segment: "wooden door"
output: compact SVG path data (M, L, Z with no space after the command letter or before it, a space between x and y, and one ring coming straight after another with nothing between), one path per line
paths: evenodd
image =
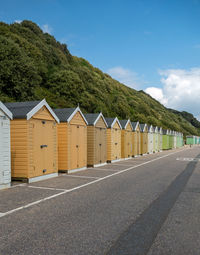
M76 125L71 125L69 126L70 130L70 134L69 141L70 143L69 148L70 152L69 150L69 155L70 159L69 157L70 164L69 169L76 169L78 166L78 143L79 145L78 131L79 127Z
M137 130L137 155L141 154L140 153L140 134Z
M95 130L95 164L100 164L102 159L101 156L102 158L101 154L102 152L101 148L102 144L101 137L101 130L103 129L96 127Z
M34 177L55 172L56 166L56 124L54 121L42 120L36 120L34 119L29 122L29 129L30 131L28 139L29 139L29 144L31 148L29 158L30 163L31 167L30 172L30 176L28 177Z
M43 170L43 174L49 174L55 172L56 172L56 166L57 162L56 149L57 145L56 140L56 134L57 130L56 129L56 125L55 121L42 121L43 129L43 137L42 142L43 140L43 145L44 147L40 149L43 150L43 165L44 163Z
M107 133L105 128L102 128L101 131L101 163L105 163L107 159L107 145L106 141L107 143L106 136L107 138Z
M115 144L114 149L114 159L117 159L118 157L118 141L119 143L118 138L118 129L114 129L114 146Z
M121 130L119 129L117 129L117 139L116 137L117 141L117 146L116 151L117 159L120 159L121 157Z
M77 143L78 147L77 154L77 168L81 168L86 166L87 164L87 132L87 127L85 126L80 125L77 129Z
M127 146L128 150L127 153L127 157L131 157L132 153L132 136L131 138L132 133L133 132L129 131L127 133L126 141L127 139L126 143L127 141Z

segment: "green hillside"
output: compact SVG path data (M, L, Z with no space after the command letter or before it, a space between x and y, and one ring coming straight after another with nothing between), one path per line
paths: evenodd
M10 25L0 22L0 100L4 102L9 101L18 101L37 100L45 98L52 107L71 107L79 105L84 112L97 112L102 111L105 116L124 118L130 118L133 122L138 120L141 122L160 126L183 132L185 134L200 134L199 129L200 125L199 121L194 125L193 117L168 109L142 91L137 91L126 86L113 79L107 74L94 67L85 59L72 56L68 50L66 45L60 43L52 36L43 32L36 24L30 21L24 21L20 24L15 23Z

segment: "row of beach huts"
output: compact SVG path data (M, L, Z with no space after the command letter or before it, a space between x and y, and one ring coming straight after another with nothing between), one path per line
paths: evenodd
M0 101L0 188L4 188L9 187L12 179L32 182L57 176L59 172L69 172L78 171L90 167L95 167L104 164L146 154L176 148L183 146L183 134L179 132L168 130L164 130L160 127L155 127L128 120L118 120L118 118L104 118L103 113L87 114L83 114L79 108L52 109L45 100L39 101L8 103L4 104Z

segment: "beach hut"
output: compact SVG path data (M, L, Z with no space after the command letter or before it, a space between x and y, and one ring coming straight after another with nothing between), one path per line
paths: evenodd
M85 117L88 123L87 130L87 166L92 167L100 166L101 165L106 164L107 160L107 127L108 127L105 119L102 113L91 113L89 114L84 114Z
M162 136L163 134L162 127L159 127L158 130L158 150L161 151L162 151Z
M10 124L11 128L11 175L12 179L26 180L31 182L58 176L57 159L57 123L60 121L53 111L45 100L39 101L8 103L5 104L7 108L13 113L13 119Z
M173 131L173 137L174 135L173 142L173 148L177 148L177 132L175 131Z
M195 137L193 136L186 136L186 144L189 145L194 145L195 143Z
M173 134L171 130L169 130L169 149L172 149L173 147Z
M169 148L169 130L167 129L163 129L163 134L162 139L163 137L162 149L164 150L168 150Z
M123 159L127 159L131 157L132 157L132 133L133 129L130 120L119 120L120 123L122 128L121 133L121 156Z
M11 159L10 154L11 156L10 145L10 121L13 117L12 114L4 104L0 101L0 189L6 188L10 187L11 177Z
M140 132L141 134L141 128L139 122L131 122L133 128L132 137L133 150L132 151L132 156L137 157L135 156L141 155L141 137Z
M67 173L74 172L86 169L87 165L87 121L84 116L79 107L75 107L77 108L72 108L54 109L55 114L57 115L60 120L60 124L58 126L58 170L61 172L65 172Z
M121 130L122 128L120 123L117 117L115 118L105 118L106 121L108 126L107 133L107 162L109 163L113 162L118 161L121 159Z
M140 153L141 151L141 155L144 155L148 153L148 128L147 124L140 124L141 131L140 136L141 134L141 143L140 141L141 148Z
M159 136L158 131L158 127L156 127L158 126L154 127L153 140L153 152L158 152L158 134Z
M152 125L151 125L149 126L148 127L148 153L151 154L153 153L153 138L154 134L153 136L154 130L154 129Z

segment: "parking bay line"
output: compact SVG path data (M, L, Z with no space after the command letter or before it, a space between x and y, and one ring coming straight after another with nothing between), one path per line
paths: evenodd
M96 171L107 171L118 172L121 170L108 169L96 168L92 168L94 169L89 169L93 171L93 170ZM89 170L88 168L87 170Z
M90 182L73 188L68 190L64 190L64 191L50 196L36 201L28 204L6 212L4 213L0 213L0 218L14 213L23 209L25 209L43 202L57 197L63 195L67 193L74 192L72 191L78 190L85 187L109 178L113 176L118 175L125 172L130 171L130 170L147 164L158 160L169 156L180 152L189 149L187 148L182 150L181 150L165 155L140 164L114 173L98 179Z
M49 190L60 191L66 191L66 189L61 189L57 188L47 187L35 186L27 185L28 188L43 189Z
M100 177L84 176L74 175L67 174L62 176L69 177L81 178L86 179L100 179Z

